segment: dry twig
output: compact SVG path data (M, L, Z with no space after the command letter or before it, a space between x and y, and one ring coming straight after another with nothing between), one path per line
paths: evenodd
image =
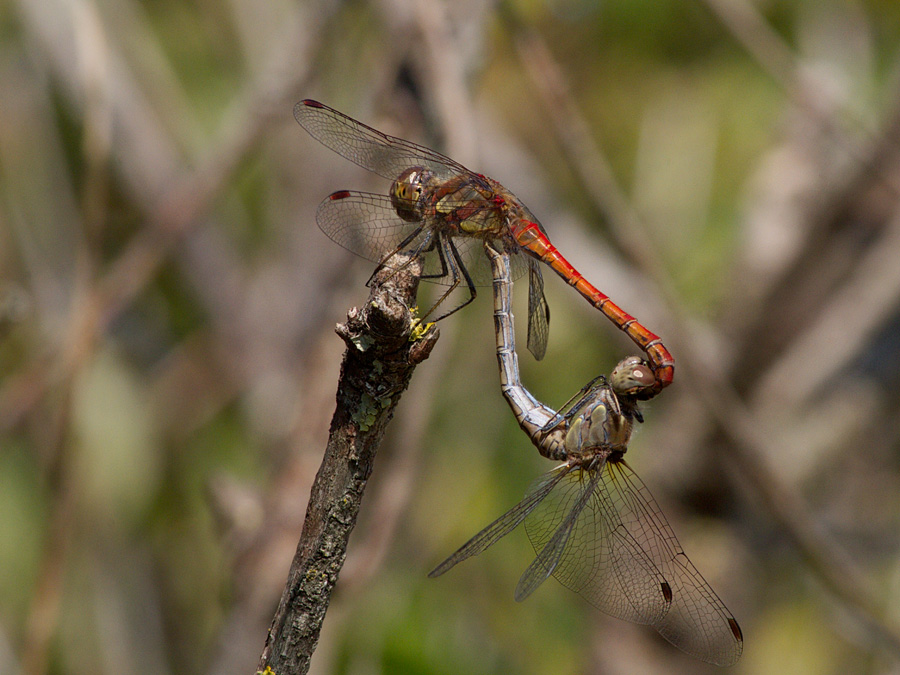
M351 310L347 323L338 326L337 331L347 344L337 392L337 405L331 424L329 441L312 489L303 530L280 603L272 623L258 668L261 673L270 668L281 675L295 675L307 672L334 586L345 558L349 536L355 524L366 483L372 469L377 449L402 393L408 385L415 366L428 356L438 337L437 329L426 330L422 336L410 337L416 326L410 307L414 304L422 262L416 261L399 272L384 268L377 276L369 299L363 311Z

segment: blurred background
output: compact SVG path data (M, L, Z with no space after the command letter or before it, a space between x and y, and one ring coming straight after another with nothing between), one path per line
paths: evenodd
M314 97L379 129L434 147L511 188L538 215L554 242L586 277L665 339L677 362L675 383L649 405L627 459L653 492L685 549L743 627L746 650L734 673L899 673L900 654L900 5L893 0L316 1L12 0L0 2L0 616L0 673L250 673L255 668L300 532L309 489L326 441L343 344L332 330L369 293L363 285L375 266L333 245L314 225L316 204L337 188L384 191L389 185L315 143L291 118L298 99ZM524 603L513 602L515 583L534 555L521 529L436 581L425 573L521 497L532 480L550 468L515 425L497 386L489 290L440 325L442 337L404 396L377 462L313 663L313 673L714 673L644 628L606 617L551 579ZM540 399L556 407L635 347L551 273L544 273L552 315L548 355L538 364L522 349L524 381ZM524 318L524 286L517 286L517 313Z

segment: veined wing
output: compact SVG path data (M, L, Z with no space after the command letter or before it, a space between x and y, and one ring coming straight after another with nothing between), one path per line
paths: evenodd
M566 476L564 472L554 471L543 476L532 485L525 497L515 506L479 532L443 562L430 572L428 576L433 578L441 575L460 562L480 553L517 527L541 502L555 487L560 480Z
M616 617L637 623L658 626L670 609L671 595L666 579L619 517L606 492L604 472L609 463L605 461L601 467L591 470L572 466L553 492L525 520L526 531L535 550L540 555L572 513L577 510L577 518L569 524L570 530L564 549L559 553L555 568L546 571L568 588L578 593L601 610Z
M342 190L329 195L317 208L316 219L319 228L336 243L357 255L375 262L381 262L402 244L404 250L427 252L423 275L434 277L426 280L441 282L449 280L440 276L444 271L436 248L439 244L435 240L437 230L426 221L408 222L398 217L388 196L380 194L347 190ZM480 239L472 236L456 236L454 242L463 263L477 285L491 285L489 265ZM512 279L520 278L534 261L525 255L513 255L510 262Z
M438 177L449 178L455 175L466 174L484 183L481 178L450 158L412 142L383 133L319 102L309 99L297 103L294 108L294 118L314 138L333 151L364 168L393 181L405 170L414 166L423 166L433 171Z
M582 485L579 495L554 531L545 545L541 548L536 557L523 574L518 582L515 593L515 600L523 601L553 573L564 556L570 537L579 518L599 480L599 474L593 474L587 483ZM573 470L569 467L564 467L559 470L563 473L562 479Z
M536 360L542 360L546 352L549 332L550 311L545 297L543 279L539 265L536 260L528 258L529 284L528 307L528 324L527 347ZM515 255L514 259L524 258L524 255Z
M399 218L392 206L389 198L383 195L355 191L343 190L329 195L317 208L316 219L319 228L336 243L357 255L379 263L402 242L419 231L424 231L420 223L410 223Z
M607 465L603 487L606 497L603 503L606 520L618 519L659 570L671 588L672 602L668 612L652 625L670 642L680 649L702 660L722 666L732 665L741 657L743 643L741 632L736 620L686 555L657 503L645 485L623 459ZM626 593L632 597L638 590L625 586Z

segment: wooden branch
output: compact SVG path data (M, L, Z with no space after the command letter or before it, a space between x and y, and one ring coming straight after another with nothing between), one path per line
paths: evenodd
M337 390L336 405L324 458L313 484L302 533L283 594L270 628L257 671L289 675L299 675L307 672L332 592L345 559L348 540L357 518L363 493L385 430L417 364L427 358L438 337L438 332L434 327L417 336L413 311L422 262L415 259L397 272L406 262L398 255L392 264L393 270L385 268L376 275L370 296L363 310L351 309L346 323L337 325L337 333L347 344Z

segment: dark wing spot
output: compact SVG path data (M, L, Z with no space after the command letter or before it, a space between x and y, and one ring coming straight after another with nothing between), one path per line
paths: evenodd
M670 586L668 582L663 581L660 586L665 600L667 604L671 604L673 598L673 594Z

